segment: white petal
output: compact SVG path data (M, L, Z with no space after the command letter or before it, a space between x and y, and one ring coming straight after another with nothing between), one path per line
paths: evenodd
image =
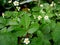
M28 44L31 42L29 41L27 42L25 43Z
M47 16L45 16L44 19L47 20L50 18Z

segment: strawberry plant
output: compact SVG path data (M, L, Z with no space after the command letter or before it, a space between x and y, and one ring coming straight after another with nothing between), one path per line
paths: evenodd
M60 35L59 37L60 33L60 4L59 6L60 2L59 0L56 1L57 0L53 0L55 1L50 0L49 1L47 0L0 0L0 45L60 45Z

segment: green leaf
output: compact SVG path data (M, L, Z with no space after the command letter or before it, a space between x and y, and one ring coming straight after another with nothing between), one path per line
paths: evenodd
M0 45L17 45L17 38L13 35L9 33L4 33L6 34L0 34Z
M25 13L21 19L21 23L24 27L25 28L27 29L29 27L30 21L30 17L28 16L29 15Z
M44 3L44 8L46 12L49 12L51 8L50 7L48 3Z
M54 30L56 26L56 25L55 21L50 21L52 22L48 25L50 25L50 28L53 32Z
M9 18L10 16L11 18L12 12L10 11L6 11L5 13L5 17Z
M21 37L26 35L27 31L19 26L20 25L13 25L15 26L10 26L7 31L8 32L12 32L13 34L14 35L18 37Z
M50 40L52 38L50 32L49 34L45 34L44 37L45 39Z
M42 45L50 45L50 43L48 39L44 37L46 36L44 35L43 34L39 29L37 32L38 39L39 37L41 41L42 39L43 43Z
M6 33L7 32L7 28L5 27L1 29L0 32L1 33Z
M43 33L39 30L37 32L37 36L41 39L45 38L44 37Z
M5 13L5 17L8 18L13 17L14 18L18 16L18 12L14 11L13 12L11 11L6 11Z
M56 5L56 10L59 10L60 12L60 5Z
M57 24L54 31L53 30L52 35L54 42L56 42L60 40L60 23L57 23Z
M31 25L29 31L28 29L28 33L32 33L31 34L37 31L39 27L39 24L37 23L35 23Z
M42 31L45 35L46 34L50 32L50 28L49 24L45 24L44 26L43 24Z
M28 32L24 29L20 28L19 30L13 33L15 36L20 37L25 36L27 33Z
M50 40L46 40L45 38L44 43L44 45L51 45L49 41Z
M4 27L6 25L0 24L0 29Z
M54 45L60 45L60 40L56 42L55 41Z
M13 26L9 26L7 31L9 32L14 31L20 31L20 26L18 25L11 25Z
M31 10L34 11L40 11L40 7L35 7Z
M43 40L39 38L35 37L34 37L31 42L30 45L43 45Z
M7 28L9 29L6 31L10 32L14 30L15 28L15 26L11 26Z
M60 0L54 0L55 3L59 3L60 1Z
M7 20L2 17L0 17L0 23L2 24L6 24L7 22Z
M14 19L9 19L7 25L18 25L18 22Z

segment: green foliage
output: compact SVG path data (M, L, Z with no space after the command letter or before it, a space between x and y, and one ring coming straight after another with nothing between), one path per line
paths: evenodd
M19 4L18 6L14 6L17 4L14 4L14 1L8 3L8 0L0 0L0 3L3 8L4 6L5 12L1 14L3 15L1 16L0 17L0 45L27 45L25 44L32 45L60 45L60 4L59 6L60 2L57 0L55 0L51 2L52 1L49 0L48 2L49 2L51 3L47 3L47 1L47 0L46 1L44 0L38 0L37 2L35 1L28 2L29 4L29 6L25 8L20 7L23 5ZM24 39L26 38L28 38L30 39L24 43ZM19 3L23 2L21 0L21 2L18 0ZM28 42L29 40L30 42L28 43ZM7 7L5 6L8 5ZM12 8L9 8L10 7ZM15 11L12 11L13 10ZM53 42L55 43L52 43Z
M30 18L27 13L25 14L21 17L21 25L23 25L23 27L27 29L29 27L30 23Z
M37 31L39 27L40 26L36 23L35 23L31 25L29 31L28 29L28 33L32 33L31 34Z
M6 33L4 34L0 34L0 45L17 45L17 38L13 35L10 33Z

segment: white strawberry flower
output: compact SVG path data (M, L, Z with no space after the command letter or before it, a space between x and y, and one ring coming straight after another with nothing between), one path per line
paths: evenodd
M2 17L4 18L4 13L2 13Z
M9 0L8 3L12 3L12 0Z
M53 7L53 4L50 4L51 7Z
M38 18L37 16L38 20L41 20L42 16L38 16Z
M43 4L40 4L40 7L43 7Z
M50 5L52 7L56 5L53 1Z
M19 12L20 8L20 7L16 7L16 8Z
M13 2L14 6L18 6L19 4L19 2L17 1L15 1Z
M24 41L25 44L29 44L30 42L29 38L25 38Z
M29 7L28 10L29 11L30 11Z
M44 17L45 20L49 20L49 18L47 15L45 16Z

